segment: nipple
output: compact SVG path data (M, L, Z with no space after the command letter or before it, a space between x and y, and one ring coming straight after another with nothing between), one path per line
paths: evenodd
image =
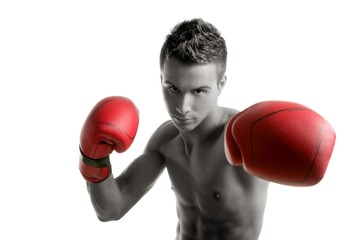
M214 200L218 201L221 200L221 193L220 192L215 190L213 193L213 196Z

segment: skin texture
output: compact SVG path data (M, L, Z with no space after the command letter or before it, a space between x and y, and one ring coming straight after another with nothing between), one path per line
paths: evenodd
M170 177L173 191L176 197L177 205L178 222L176 240L182 240L197 239L201 240L222 239L253 240L258 239L261 231L269 183L246 173L242 166L236 167L229 164L225 156L224 147L224 129L226 124L232 116L236 114L236 110L218 106L218 98L226 84L226 77L219 78L217 64L185 64L173 58L166 60L161 72L161 82L165 104L171 120L164 123L156 130L148 142L143 154L133 161L121 175L115 178L111 175L108 179L100 183L88 183L88 188L96 213L101 221L119 220L153 185L166 167Z

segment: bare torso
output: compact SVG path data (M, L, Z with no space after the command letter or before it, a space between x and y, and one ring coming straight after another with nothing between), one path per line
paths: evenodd
M258 239L262 226L263 215L266 203L268 182L261 180L246 173L242 167L234 167L227 162L224 151L223 130L229 116L224 116L223 122L205 142L193 147L191 152L187 151L182 137L170 121L165 126L167 134L159 150L164 157L174 193L177 201L178 226L176 240L189 240L194 239L203 240L220 239L253 240Z

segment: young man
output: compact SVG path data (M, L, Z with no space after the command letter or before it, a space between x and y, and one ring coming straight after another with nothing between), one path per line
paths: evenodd
M220 239L253 240L258 239L262 226L269 182L248 174L242 166L236 167L228 163L229 158L238 154L231 146L233 140L226 136L225 126L233 116L237 114L236 110L218 106L218 98L226 84L226 67L227 51L225 41L214 26L200 19L194 19L178 24L167 37L160 54L161 83L165 102L171 120L164 123L156 130L148 142L143 154L133 161L121 175L115 178L111 173L109 155L114 149L118 152L125 151L130 145L136 133L138 117L136 108L130 100L120 97L109 97L98 103L88 117L82 131L80 143L80 170L87 181L87 185L95 211L101 221L117 220L126 214L153 185L166 167L169 175L177 203L178 222L176 240L197 239L201 240Z

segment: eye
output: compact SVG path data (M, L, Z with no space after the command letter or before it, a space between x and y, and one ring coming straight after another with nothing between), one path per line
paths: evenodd
M179 91L179 89L173 86L168 86L167 89L173 93L178 93Z
M201 95L206 92L206 90L199 88L201 89L195 89L194 92L195 95Z

